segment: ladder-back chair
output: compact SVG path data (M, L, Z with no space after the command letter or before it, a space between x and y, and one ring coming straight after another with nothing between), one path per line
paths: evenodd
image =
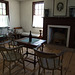
M58 55L54 53L47 53L37 50L37 48L33 49L35 50L35 53L37 57L39 65L39 68L38 75L40 75L41 68L42 68L44 72L43 71L44 75L45 75L45 70L52 70L52 75L54 75L54 70L60 70L61 74L62 75L62 69L63 59L63 55L65 51L65 50L58 54Z

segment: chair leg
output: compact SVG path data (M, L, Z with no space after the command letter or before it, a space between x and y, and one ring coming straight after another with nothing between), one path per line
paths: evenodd
M52 70L52 75L54 75L54 70Z
M11 62L9 62L9 75L11 75Z
M44 73L44 75L45 75L45 69L43 69Z
M63 75L62 72L62 65L61 68L61 75Z
M5 60L3 60L3 75L4 75L4 70L5 64Z
M25 73L25 64L23 59L23 63L24 75Z
M39 65L39 68L38 75L40 75L40 71L41 69Z

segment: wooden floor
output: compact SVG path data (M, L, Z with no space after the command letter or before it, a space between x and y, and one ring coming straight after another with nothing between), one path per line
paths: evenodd
M64 54L63 70L63 75L75 75L75 49L68 48L61 46L52 45L48 44L45 44L44 47L44 52L58 53L65 49L66 50L68 51ZM25 61L26 71L25 75L38 75L38 63L35 69L34 71L34 65L28 62L26 62ZM18 64L20 65L18 66L13 70L12 71L12 75L24 75L24 72L22 68L22 65ZM0 54L0 75L2 75L2 58ZM3 75L9 75L9 72L7 68L5 68L5 74ZM52 75L51 71L46 71L46 75ZM60 75L60 72L59 71L55 71L55 75ZM30 52L35 52L33 50L29 49ZM28 56L32 58L34 57L30 56ZM43 75L43 73L41 74ZM25 48L24 49L25 51Z

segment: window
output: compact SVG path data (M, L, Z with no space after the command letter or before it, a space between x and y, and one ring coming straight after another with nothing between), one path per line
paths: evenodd
M6 15L6 8L5 3L0 3L0 15Z
M33 27L41 27L42 29L43 25L43 21L44 11L44 2L42 1L38 2L33 2Z
M8 7L9 9L8 2L9 1L0 1L0 27L7 27L8 25L8 18L9 12Z

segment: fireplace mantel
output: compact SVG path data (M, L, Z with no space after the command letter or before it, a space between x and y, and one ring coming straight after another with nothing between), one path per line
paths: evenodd
M70 37L69 42L69 47L71 48L75 48L75 18L73 17L44 17L44 21L43 30L43 39L47 40L47 32L48 28L47 30L49 24L50 25L60 25L63 26L61 25L66 26L64 25L70 26L70 35L69 39Z

